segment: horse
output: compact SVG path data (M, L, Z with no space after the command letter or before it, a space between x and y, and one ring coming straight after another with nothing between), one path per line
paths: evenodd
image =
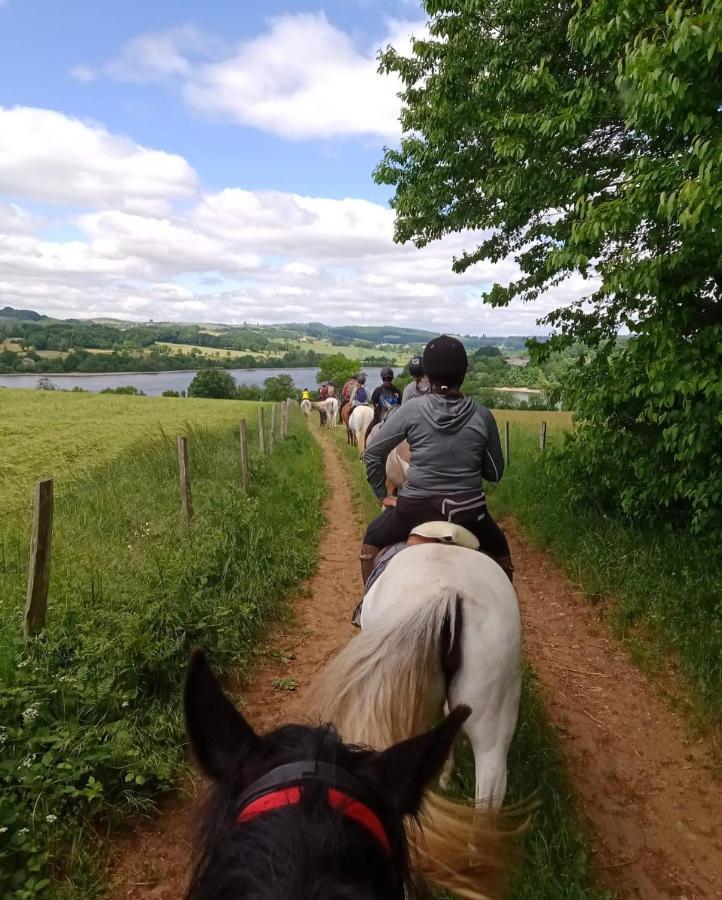
M300 406L302 411L307 418L309 416L312 408L312 404L310 400L306 399L302 399Z
M366 405L358 405L351 412L347 426L354 435L356 445L359 449L359 455L363 454L366 444L366 433L374 415L373 407Z
M408 470L411 460L411 449L409 443L404 440L390 451L386 461L386 488L389 495L396 494L401 487L406 483ZM366 442L366 447L370 447L379 433L382 421L373 427L369 433Z
M327 397L326 406L329 427L337 427L339 420L339 404L338 400L335 396Z
M355 445L355 433L351 430L349 422L351 414L353 410L349 402L344 402L340 408L340 419L346 427L347 437L347 444L351 445Z
M477 807L492 812L500 810L506 790L508 750L517 720L521 683L521 627L517 596L506 574L492 559L475 550L434 543L406 547L393 557L365 596L361 616L362 631L337 656L320 676L315 690L321 717L335 725L345 740L382 748L421 732L440 717L444 706L469 705L473 711L462 727L470 741L475 761L475 795ZM420 861L431 863L429 878L446 889L466 897L469 884L457 874L463 866L464 848L459 846L457 859L445 840L445 802L431 792L423 820L425 845L418 852ZM449 874L444 866L453 858L456 874Z
M200 650L193 653L189 664L184 693L185 719L191 746L200 769L213 783L187 900L242 900L292 900L309 897L343 897L349 900L398 900L422 896L421 887L409 864L409 847L404 822L418 814L426 787L436 777L460 727L471 712L465 706L454 710L436 727L380 752L345 744L331 726L286 725L259 736L223 692ZM489 868L501 872L501 863L492 861ZM488 837L492 844L499 836L490 830Z

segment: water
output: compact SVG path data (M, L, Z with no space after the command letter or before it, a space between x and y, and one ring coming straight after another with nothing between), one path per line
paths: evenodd
M0 387L36 389L40 377L48 377L58 388L68 390L77 387L93 392L98 392L104 389L132 385L150 396L160 396L165 390L186 391L196 373L192 371L168 371L155 373L79 374L34 374L0 375ZM259 369L228 369L238 385L262 386L265 379L283 374L291 376L297 389L301 390L307 387L310 391L316 388L316 368L263 368ZM367 386L371 392L381 381L379 367L364 369L367 375Z

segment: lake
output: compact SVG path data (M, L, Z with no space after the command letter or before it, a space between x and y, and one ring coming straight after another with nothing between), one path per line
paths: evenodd
M167 371L155 373L82 374L78 373L64 374L34 374L0 375L0 387L36 389L40 377L48 377L58 388L67 390L77 387L93 392L121 386L135 386L149 396L160 396L165 390L186 391L196 371ZM263 368L259 369L228 369L238 385L262 386L265 379L283 374L291 376L297 389L301 390L307 387L312 391L316 386L316 368ZM381 383L380 368L363 369L367 375L367 385L371 390Z

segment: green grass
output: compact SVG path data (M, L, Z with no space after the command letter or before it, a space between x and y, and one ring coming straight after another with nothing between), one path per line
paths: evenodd
M148 442L165 433L174 437L184 432L187 426L212 427L235 424L244 416L255 423L257 415L257 404L237 401L218 402L214 400L140 397L0 388L0 514L29 500L33 481L45 477L59 478L58 489L104 462L143 442Z
M323 521L324 478L320 450L300 420L270 458L252 455L252 496L241 492L237 421L240 404L209 401L217 411L215 424L188 428L195 517L190 531L181 527L174 433L125 444L118 434L112 455L73 479L72 461L66 458L56 508L52 574L47 626L44 635L26 642L21 639L21 618L27 562L27 518L8 516L0 519L0 848L0 898L46 897L87 898L102 891L97 857L104 852L99 838L171 787L183 759L179 694L189 647L202 644L220 670L242 672L252 664L265 623L285 612L285 599L315 568L317 540ZM120 403L136 409L135 397L110 398L112 410ZM75 395L67 399L83 404L87 398Z
M363 360L369 357L382 357L391 358L396 357L395 362L400 366L405 365L408 360L394 351L383 351L372 348L366 348L353 345L336 345L327 340L310 338L301 340L284 340L283 343L288 345L294 349L305 350L312 350L318 353L332 355L341 354L352 360Z
M540 691L532 670L525 669L519 721L509 754L509 785L507 800L513 802L527 800L533 795L539 799L540 805L533 828L524 839L522 864L514 879L509 895L510 900L600 900L607 895L589 884L589 864L587 844L566 777L557 734L546 718ZM356 449L346 446L345 430L337 429L334 436L340 447L350 475L349 480L355 507L361 520L367 522L381 509L365 481L365 469L359 461ZM455 789L466 797L474 797L474 774L472 757L468 744L463 744ZM513 421L525 421L517 418L528 414L512 412Z
M490 501L496 515L512 514L535 544L547 550L582 588L593 603L604 602L612 630L627 643L634 660L650 670L668 669L670 662L681 672L683 702L696 721L718 731L722 721L722 543L718 539L693 536L661 521L653 528L606 516L600 509L575 504L553 451L563 443L562 431L547 412L536 415L550 420L549 443L552 452L542 455L538 447L538 425L514 422L511 433L511 463L501 483L492 489Z

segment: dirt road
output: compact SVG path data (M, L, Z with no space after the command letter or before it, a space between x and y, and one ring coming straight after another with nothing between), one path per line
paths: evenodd
M665 704L645 675L633 666L625 649L610 635L601 610L595 610L542 552L531 549L521 538L517 529L506 524L516 566L515 584L520 599L524 629L525 654L543 685L548 716L558 728L571 782L593 829L593 869L600 882L615 889L619 898L722 898L722 781L715 774L710 746L691 737L686 722Z
M706 744L690 738L684 722L663 703L644 675L633 667L624 649L612 639L597 613L543 553L530 549L513 526L508 528L517 570L515 581L522 607L526 654L543 684L549 716L558 728L572 783L592 827L593 869L600 882L615 890L619 898L675 898L689 900L722 897L722 806L719 779L715 776ZM301 717L312 677L353 634L348 619L361 591L356 562L359 532L341 462L330 438L322 434L321 439L331 490L326 506L328 522L318 571L296 604L297 624L293 631L275 631L267 642L274 650L240 694L249 718L260 730ZM121 865L114 874L112 898L178 899L186 881L192 829L191 803L172 799L154 824L137 832L120 846ZM292 679L298 683L295 691L278 690L278 678Z

